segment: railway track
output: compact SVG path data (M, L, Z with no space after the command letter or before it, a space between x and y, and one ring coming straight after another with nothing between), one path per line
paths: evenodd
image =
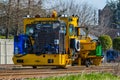
M7 79L16 80L16 79L19 80L29 78L37 78L55 76L59 76L73 74L87 73L96 72L112 72L114 71L114 67L113 65L111 66L92 66L88 68L87 68L83 66L72 66L71 68L71 66L66 69L60 69L48 67L41 67L37 69L27 68L23 67L19 68L21 67L14 67L16 66L12 67L12 65L10 69L10 67L5 67L7 68L0 69L0 80L9 80Z

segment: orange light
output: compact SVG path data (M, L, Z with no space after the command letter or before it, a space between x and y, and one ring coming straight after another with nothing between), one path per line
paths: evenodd
M40 18L40 15L35 15L35 18Z
M52 13L52 17L57 17L57 13L55 9Z

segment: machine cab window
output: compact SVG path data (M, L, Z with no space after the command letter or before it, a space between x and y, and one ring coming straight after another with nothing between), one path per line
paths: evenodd
M26 34L32 36L32 35L34 32L34 30L35 24L27 24L26 27Z
M75 31L75 29L73 25L71 23L69 26L69 32L70 36L74 35Z
M65 23L61 23L60 28L60 29L66 36L66 24Z

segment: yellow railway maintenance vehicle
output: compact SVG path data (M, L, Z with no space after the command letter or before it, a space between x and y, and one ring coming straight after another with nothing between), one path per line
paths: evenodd
M62 15L61 17L58 17L56 13L54 12L52 16L53 17L41 17L37 15L35 18L25 18L24 21L24 34L18 35L14 37L14 52L13 61L15 65L30 66L34 67L32 68L37 68L37 66L52 66L65 67L68 65L86 65L87 67L91 64L92 65L98 65L100 64L102 59L101 50L101 46L98 41L94 41L89 37L88 36L83 38L80 33L80 27L78 27L78 18L79 17L75 16L66 17L66 15Z

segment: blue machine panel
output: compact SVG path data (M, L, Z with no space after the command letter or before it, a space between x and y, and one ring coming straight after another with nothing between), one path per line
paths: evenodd
M27 50L26 49L28 44L26 43L30 42L27 40L29 40L29 36L25 35L18 35L20 36L15 36L14 39L14 54L26 54L27 52Z

